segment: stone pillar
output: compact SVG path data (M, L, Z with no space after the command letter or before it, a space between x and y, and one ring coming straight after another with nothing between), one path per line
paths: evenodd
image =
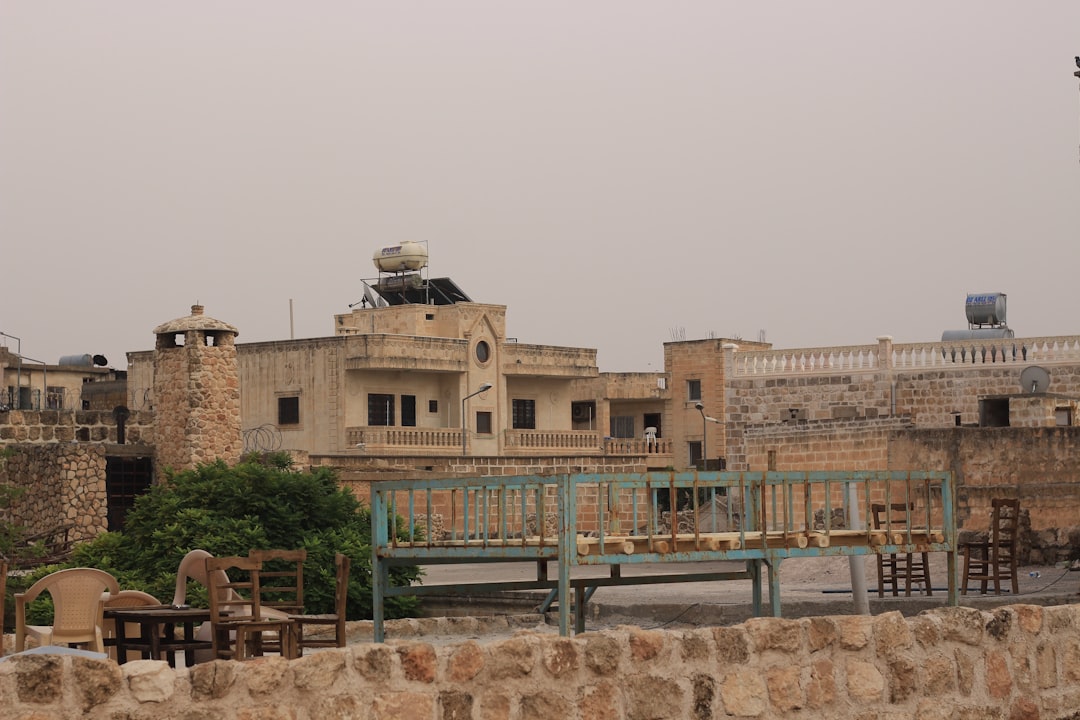
M204 315L202 305L193 305L189 316L171 321L155 328L156 342L154 354L155 441L157 466L162 469L184 470L220 459L230 464L237 463L242 452L239 380L235 338L238 334L237 328Z
M878 345L877 362L878 362L877 383L879 396L883 398L884 408L883 415L890 416L895 415L896 404L892 357L893 347L893 337L888 335L877 336Z

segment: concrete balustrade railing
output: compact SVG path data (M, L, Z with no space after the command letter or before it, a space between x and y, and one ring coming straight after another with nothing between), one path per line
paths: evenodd
M940 342L895 344L883 337L878 344L868 345L746 351L732 350L730 372L733 377L769 375L834 374L857 372L871 372L881 369L968 369L973 365L988 365L1012 363L1080 363L1080 336L1059 336L1055 337L968 340Z

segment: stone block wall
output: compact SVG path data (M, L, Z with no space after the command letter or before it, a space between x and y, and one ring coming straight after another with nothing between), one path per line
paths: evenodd
M117 717L315 719L329 718L439 720L631 720L743 718L813 720L1064 720L1080 714L1080 605L1048 607L1017 605L986 612L970 608L941 608L906 620L898 611L877 616L834 616L795 620L760 618L735 626L672 631L626 627L568 638L525 630L503 640L436 645L417 641L355 644L289 661L278 657L245 662L213 661L179 674L160 661L134 661L121 666L110 661L52 655L18 656L0 664L0 717L113 719Z
M111 411L43 411L14 410L0 414L0 444L15 443L64 443L77 442L118 443L117 423ZM125 423L125 443L152 445L154 441L153 426L153 412L131 412Z
M25 527L28 534L45 532L67 524L75 526L69 538L78 541L92 538L107 529L106 448L101 444L55 443L42 445L17 445L17 452L7 459L0 473L0 478L24 491L10 508L9 516Z

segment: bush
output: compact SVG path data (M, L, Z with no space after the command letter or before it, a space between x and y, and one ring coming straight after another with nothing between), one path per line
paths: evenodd
M77 547L67 566L93 566L115 574L122 587L143 590L166 602L173 598L177 568L185 553L200 548L216 556L247 555L250 549L307 549L308 558L304 565L305 612L333 613L334 577L334 554L339 551L351 557L351 568L347 615L350 620L372 618L371 513L346 489L340 487L332 470L321 468L309 473L293 471L287 453L263 458L251 456L231 468L221 461L169 476L138 498L127 515L123 533L107 533ZM386 599L386 617L402 617L415 613L416 597L395 597ZM420 576L419 568L408 566L391 568L391 584L407 585ZM205 603L205 588L190 587L187 600L195 606Z

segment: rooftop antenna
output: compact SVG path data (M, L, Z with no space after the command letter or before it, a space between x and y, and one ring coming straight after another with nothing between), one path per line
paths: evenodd
M1076 78L1080 79L1080 56L1075 56L1075 62L1078 69L1078 70L1073 73Z

